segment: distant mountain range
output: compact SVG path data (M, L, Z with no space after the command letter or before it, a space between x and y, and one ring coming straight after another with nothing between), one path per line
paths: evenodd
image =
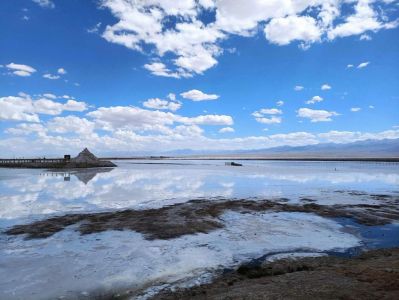
M284 146L264 149L248 150L214 151L199 151L186 149L157 153L119 153L117 157L161 156L172 157L188 157L231 158L399 158L399 139L387 139L383 140L368 140L344 144L332 143L325 143L313 145L301 146Z
M383 140L368 140L344 144L330 143L324 143L320 144L294 147L287 146L256 150L244 151L236 154L243 155L255 156L276 157L324 157L339 158L344 157L361 158L365 157L367 158L371 157L374 158L399 157L399 139L387 139Z
M275 158L332 158L343 158L347 157L354 158L399 158L399 139L387 139L383 140L368 140L344 144L330 143L323 143L314 145L300 146L284 146L264 149L233 151L223 151L213 152L185 150L175 151L168 154L172 156L200 156L223 157L246 157L250 158L254 157Z

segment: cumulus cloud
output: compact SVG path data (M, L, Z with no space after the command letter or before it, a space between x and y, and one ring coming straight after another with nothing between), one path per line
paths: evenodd
M171 133L171 126L175 124L194 125L215 125L228 126L233 124L233 120L231 116L223 115L202 115L194 117L188 117L182 116L168 112L147 110L132 106L129 107L119 106L113 107L101 107L96 110L89 113L87 115L95 120L98 125L103 129L108 131L123 130L150 131L166 133Z
M296 91L300 91L304 89L304 87L299 85L298 85L294 87L295 92Z
M353 112L357 112L361 110L362 109L358 107L354 107L350 109L352 113Z
M57 97L57 96L51 93L47 93L43 94L43 97L51 99L56 99ZM68 99L71 97L66 98Z
M183 76L184 77L189 77L189 74L186 75L188 76L184 76L185 73L172 72L172 71L167 68L165 64L158 62L152 62L154 63L146 64L145 63L144 68L148 70L154 75L158 76L167 77L179 78Z
M328 84L324 84L321 86L321 90L330 90L332 87Z
M372 40L371 36L367 34L362 34L359 39L361 41L368 41Z
M21 94L17 96L0 97L0 120L22 121L31 122L40 122L38 114L54 115L58 115L65 111L73 111L80 112L87 109L87 104L85 103L70 99L65 103L56 102L47 98L42 98L32 99L29 95Z
M284 101L280 101L282 100L276 102L277 107L278 106L283 106L284 105Z
M370 63L371 62L362 62L364 63L360 63L357 67L359 69L367 67Z
M255 120L260 123L265 124L278 124L282 122L282 118L280 117L273 116L271 117L256 117Z
M23 77L27 77L32 75L37 70L32 67L27 65L22 64L11 63L6 65L6 66L10 71L11 69L12 74Z
M230 127L224 127L220 129L219 132L220 133L230 133L235 132L234 128Z
M17 135L28 135L32 133L36 133L39 137L45 136L46 132L47 132L47 128L41 124L37 123L22 123L15 126L17 127L12 128L8 128L5 132L10 134Z
M273 108L269 108L271 109L262 109L258 111L262 114L274 115L278 114L282 114L282 111L279 109Z
M353 64L349 64L348 63L347 68L353 68L355 66Z
M215 100L219 98L219 95L213 94L207 94L199 90L194 89L180 94L183 98L188 99L194 101L198 101Z
M280 115L283 113L282 110L275 108L264 108L259 110L252 113L252 116L255 117L255 120L260 123L265 124L278 124L282 122L282 118L280 116L276 116L276 115Z
M67 74L67 71L63 68L59 68L57 71L58 74L63 75Z
M307 16L288 16L283 18L275 18L270 21L266 26L264 30L266 37L269 41L278 45L286 45L290 43L295 40L303 41L304 45L315 42L319 40L322 34L321 30L318 26L315 19L311 17Z
M323 98L319 96L315 96L310 99L311 100L306 101L306 104L313 104L323 101Z
M297 146L315 144L322 142L333 142L337 143L371 139L388 139L399 138L399 130L393 129L375 133L343 131L332 131L323 133L295 132L280 134L226 138L210 138L204 135L205 131L199 126L206 125L218 125L223 126L218 132L223 133L234 132L232 117L224 115L205 115L193 117L187 117L168 112L147 110L135 107L102 107L88 113L83 117L71 115L50 117L49 121L39 123L38 117L36 123L29 120L29 116L34 116L36 103L26 95L21 94L16 101L10 102L23 108L18 111L13 110L13 116L24 122L5 130L11 137L6 137L0 141L0 151L7 156L18 154L26 155L26 150L28 146L31 154L47 154L50 148L52 153L64 153L66 147L72 151L79 151L83 147L87 146L95 148L98 153L117 153L121 151L151 151L155 152L182 149L205 150L229 150L260 149L281 146ZM315 121L327 121L338 114L334 112L311 110L302 107L297 114ZM279 113L260 118L260 122L266 124L278 123ZM4 99L0 99L0 118L5 112L7 107L3 105ZM49 104L47 113L55 109ZM268 112L276 112L270 109L264 109ZM18 114L26 116L19 119ZM30 105L30 110L25 108Z
M297 113L297 116L302 118L306 118L311 120L311 122L323 122L332 121L332 117L334 116L338 116L339 114L333 111L319 110L315 110L307 108L300 108Z
M332 40L338 37L345 37L353 35L360 35L368 31L373 31L375 32L381 29L388 29L393 28L397 26L397 21L387 22L383 16L379 16L377 10L372 7L372 2L375 1L367 0L359 0L355 5L355 13L347 17L343 23L339 24L334 28L328 32L328 38Z
M47 123L47 129L52 132L61 133L76 133L80 135L88 135L94 132L95 127L95 123L85 118L82 118L75 116L70 115L65 117L56 117L51 120Z
M47 73L43 75L43 79L44 78L52 80L56 80L60 78L60 76L58 75L53 75L49 73Z
M168 99L174 101L176 100L176 95L173 93L169 93L167 96Z
M44 8L51 8L49 9L55 8L55 4L50 0L31 0L35 3Z
M151 98L144 102L143 101L143 106L148 108L164 110L168 110L175 111L181 108L182 104L180 102L163 100L158 98Z
M286 45L296 41L302 49L307 49L312 43L355 35L361 36L370 32L394 28L399 25L396 20L390 20L390 15L386 13L393 5L384 0L356 0L352 1L340 0L308 0L300 1L290 0L282 1L272 0L268 1L250 0L221 1L203 0L199 1L189 0L174 1L164 0L138 1L132 0L102 0L101 7L109 10L117 20L106 25L101 37L112 43L119 44L135 51L150 53L151 62L143 66L154 75L174 78L189 77L200 74L217 65L219 56L223 54L222 42L234 35L250 38L258 34L259 29L263 29L265 39L277 45ZM215 16L211 20L203 18L205 11ZM345 10L340 7L344 4L349 7Z

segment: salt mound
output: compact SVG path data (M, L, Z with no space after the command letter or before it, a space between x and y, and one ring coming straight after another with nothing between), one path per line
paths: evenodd
M83 168L90 167L115 167L116 165L109 161L100 160L86 148L78 154L79 155L74 158L72 158L68 164L69 167L76 167L78 168L83 167Z
M73 161L77 163L92 163L97 162L100 160L86 148L84 150L79 153L77 157L73 158Z

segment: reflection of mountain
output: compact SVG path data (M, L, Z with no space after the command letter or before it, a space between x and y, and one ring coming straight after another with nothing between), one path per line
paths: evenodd
M75 176L82 182L86 184L91 180L99 173L105 173L109 172L114 169L112 168L96 168L92 169L86 169L78 170L72 173Z

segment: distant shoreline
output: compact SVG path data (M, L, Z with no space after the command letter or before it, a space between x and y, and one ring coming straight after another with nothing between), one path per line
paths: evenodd
M399 157L388 158L364 158L348 157L344 158L322 157L286 157L288 158L282 157L168 157L160 156L158 157L152 156L150 157L105 157L100 159L113 160L223 160L232 161L236 160L247 161L257 160L266 161L318 161L345 162L399 162Z

